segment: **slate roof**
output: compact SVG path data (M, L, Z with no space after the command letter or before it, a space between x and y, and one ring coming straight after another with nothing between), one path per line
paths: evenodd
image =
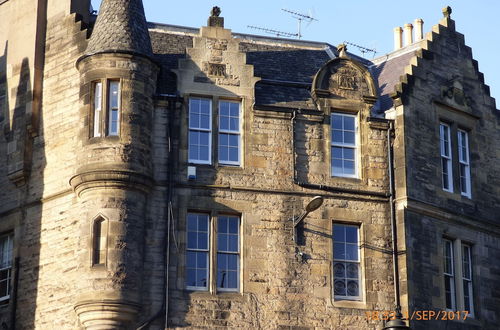
M378 85L378 91L379 97L376 106L377 112L381 113L389 109L393 106L393 102L391 96L394 92L395 86L400 82L400 78L404 73L405 67L409 65L411 59L415 56L416 50L411 48L409 49L402 49L398 54L397 52L391 56L387 55L386 59L382 58L373 61L376 63L369 67L371 73Z
M148 56L152 55L151 43L146 22L143 5L141 0L103 0L101 4L98 16L86 50L85 54L90 55L96 53L114 51L130 52Z
M310 91L313 78L320 68L331 59L326 49L336 52L335 48L325 43L267 37L233 33L233 36L240 39L240 50L246 53L247 64L254 65L254 74L262 79L255 84L255 106L262 108L289 108L316 109L315 105L311 98ZM178 59L185 58L185 48L192 47L193 37L198 35L199 29L164 24L148 23L149 25L154 57L161 65L160 79L157 93L176 94L176 77L171 70L177 68ZM392 107L392 100L390 96L394 91L394 87L400 82L400 78L418 48L418 44L371 61L349 54L354 59L369 69L378 87L379 98L372 111L373 116L383 117L385 111Z

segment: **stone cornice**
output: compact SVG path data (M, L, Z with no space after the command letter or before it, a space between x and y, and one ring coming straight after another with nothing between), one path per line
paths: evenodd
M93 170L83 171L77 174L70 179L69 182L77 196L81 197L84 192L88 190L99 189L106 189L113 188L129 190L138 190L147 193L149 192L153 184L152 178L148 175L128 170L114 169L95 169Z

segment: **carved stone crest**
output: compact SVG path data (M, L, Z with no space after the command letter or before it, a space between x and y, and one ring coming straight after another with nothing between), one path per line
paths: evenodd
M463 106L470 106L473 100L465 94L463 88L462 84L457 80L454 79L450 81L449 86L443 86L441 89L441 99L445 101L452 102L458 105Z
M331 90L340 89L351 90L355 90L358 88L357 79L357 72L350 68L340 68L337 72L333 73L330 77L329 88Z

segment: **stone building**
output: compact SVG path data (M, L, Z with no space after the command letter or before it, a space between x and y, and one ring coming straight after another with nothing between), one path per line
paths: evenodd
M405 25L405 44L401 27L395 29L396 50L370 62L351 54L341 45L239 34L225 28L219 9L214 7L206 25L198 29L146 22L141 0L103 0L97 19L89 10L89 0L0 0L0 316L4 329L142 329L179 328L382 329L387 314L399 306L412 329L497 329L500 322L500 216L500 145L500 115L474 59L446 8L443 19L424 35L421 20ZM439 320L429 320L429 311L439 313Z

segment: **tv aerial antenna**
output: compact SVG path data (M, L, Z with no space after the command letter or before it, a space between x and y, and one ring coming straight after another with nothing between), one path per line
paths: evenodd
M266 33L275 35L278 37L296 37L299 36L295 33L286 32L272 29L260 27L255 26L247 25L248 28L250 28L262 31Z
M347 41L344 41L344 44L350 45L355 47L359 49L359 50L362 54L363 58L365 54L366 53L373 52L373 57L375 56L377 52L376 49L372 49L361 46Z
M301 31L302 20L308 23L308 25L314 21L319 21L313 17L312 13L309 15L304 14L294 11L284 8L281 9L281 10L288 13L292 15L293 18L297 19L298 23L298 31L296 35L299 40L302 36Z

